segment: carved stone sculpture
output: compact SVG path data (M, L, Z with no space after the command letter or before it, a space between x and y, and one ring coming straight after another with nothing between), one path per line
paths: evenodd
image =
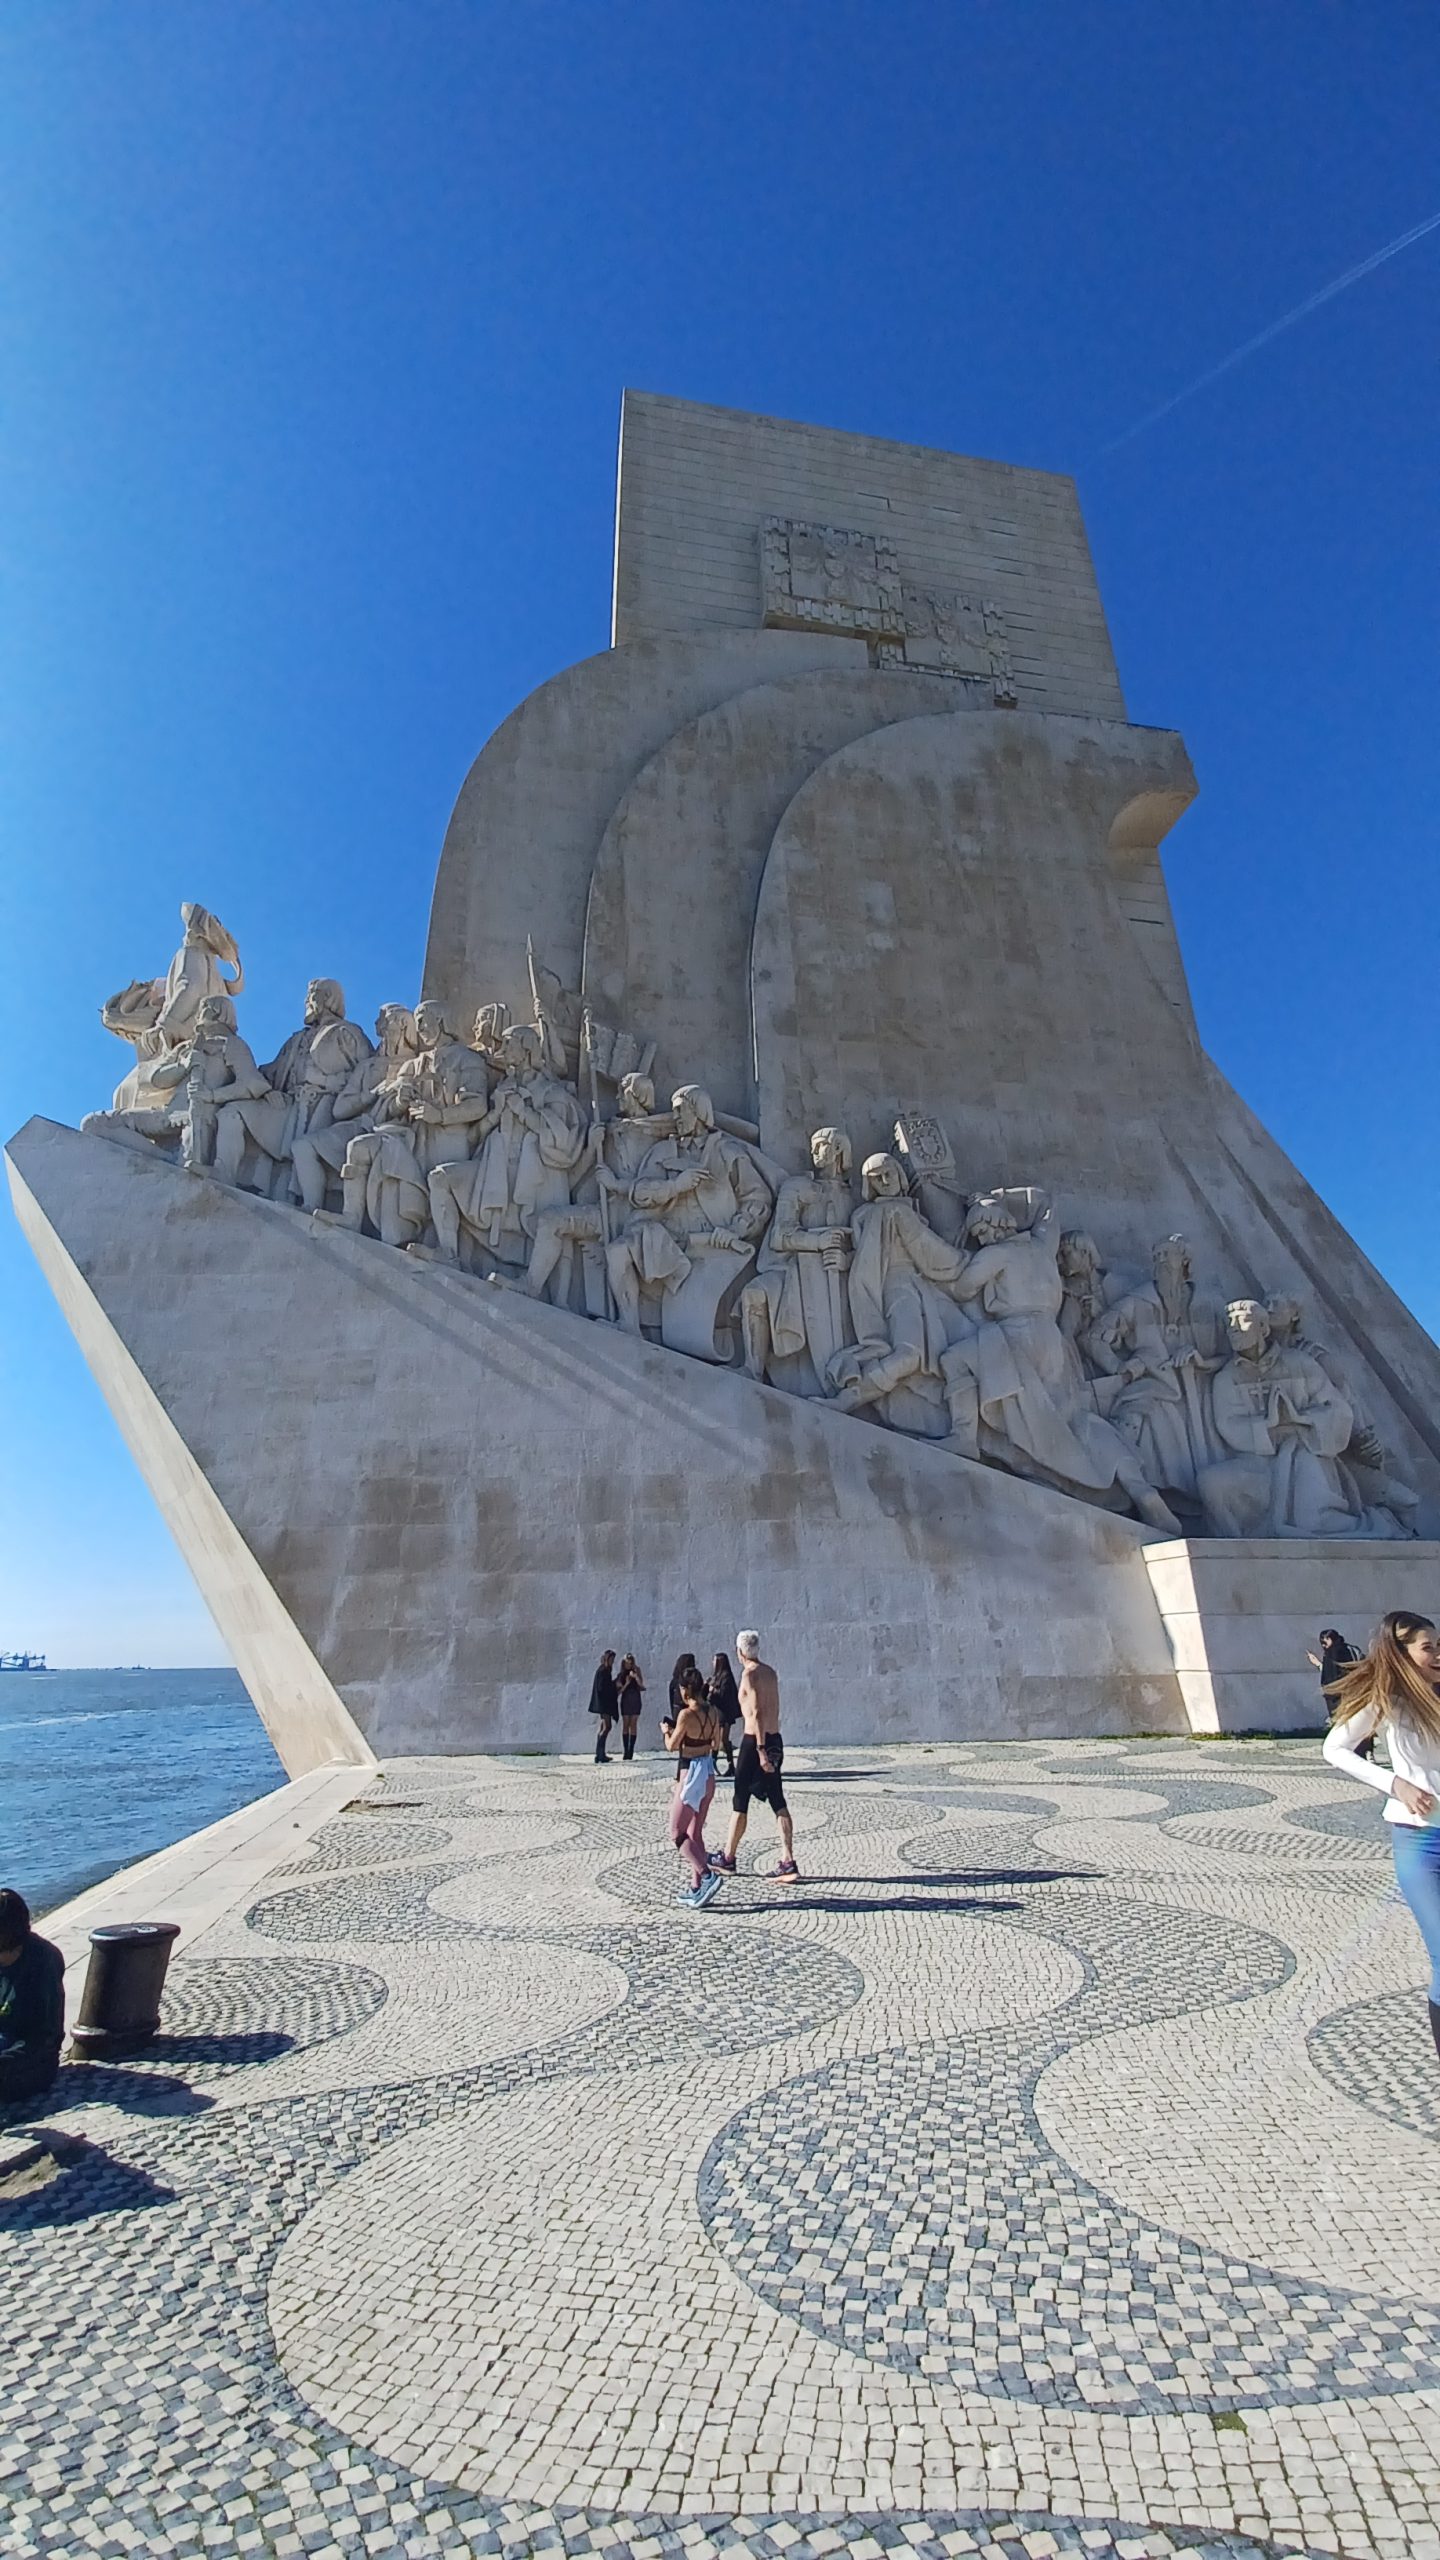
M395 1078L403 1066L418 1054L419 1042L413 1013L404 1004L383 1004L376 1017L376 1045L351 1070L331 1102L328 1118L297 1133L292 1142L292 1168L302 1207L313 1214L324 1210L330 1185L341 1176L352 1139L373 1127L380 1088Z
M1269 1296L1264 1303L1273 1341L1282 1348L1298 1350L1315 1360L1352 1407L1352 1430L1342 1458L1343 1471L1364 1509L1392 1517L1400 1535L1412 1537L1418 1534L1413 1521L1420 1500L1417 1491L1396 1477L1388 1454L1373 1423L1360 1410L1340 1366L1328 1348L1309 1337L1300 1300L1289 1294Z
M334 1101L354 1067L370 1054L371 1044L360 1026L346 1019L343 990L335 979L312 979L306 993L303 1023L262 1071L266 1089L262 1096L231 1101L221 1107L215 1146L215 1167L221 1179L240 1187L248 1150L252 1170L247 1186L270 1196L289 1196L291 1151L296 1137L328 1123Z
M232 998L244 988L243 971L233 939L208 909L189 901L181 907L183 938L165 976L131 982L101 1006L103 1026L132 1045L136 1058L115 1092L110 1112L87 1115L81 1126L88 1132L129 1142L175 1140L175 1123L166 1098L172 1087L151 1085L154 1066L188 1041L194 1028L200 1003L211 995ZM164 1130L135 1128L132 1114L166 1113Z
M1188 1245L1173 1235L1154 1247L1151 1280L1133 1287L1107 1273L1098 1242L1079 1227L1055 1237L1049 1200L1034 1189L999 1190L967 1204L945 1128L919 1108L897 1117L894 1152L868 1157L854 1204L849 1137L831 1126L813 1132L808 1172L784 1172L758 1151L754 1125L719 1112L699 1085L682 1086L662 1113L630 1037L603 1026L531 957L535 1023L512 1024L504 1004L481 1004L469 1042L456 1037L438 1002L380 1008L374 1051L331 979L310 982L303 1023L265 1068L239 1033L228 985L242 983L234 941L203 907L185 906L185 939L164 980L136 981L106 1002L101 1019L136 1052L110 1111L89 1115L85 1130L276 1196L434 1260L498 1264L537 1297L574 1309L578 1269L584 1308L709 1362L742 1357L749 1375L1088 1500L1129 1507L1167 1535L1203 1523L1215 1535L1414 1536L1418 1496L1400 1480L1329 1350L1309 1338L1295 1297L1235 1301L1224 1343L1216 1310L1197 1304ZM554 1066L575 1059L588 1085L589 1123L577 1087ZM604 1117L600 1086L615 1081L616 1111Z
M1106 1311L1105 1270L1098 1243L1085 1231L1071 1230L1061 1233L1056 1254L1063 1294L1059 1319L1060 1329L1069 1349L1073 1384L1082 1387L1088 1375L1087 1357L1089 1332Z
M156 1063L170 1053L170 1045L156 1028L164 989L164 980L134 981L109 999L100 1009L103 1026L132 1045L133 1062L113 1094L111 1112L86 1115L80 1126L89 1133L109 1135L122 1134L110 1125L118 1116L161 1107L149 1078Z
M1209 1383L1224 1360L1214 1311L1196 1305L1189 1247L1182 1236L1170 1236L1154 1246L1151 1282L1125 1295L1096 1318L1085 1337L1085 1347L1103 1382L1099 1392L1102 1408L1136 1448L1146 1479L1171 1498L1195 1498L1200 1470L1220 1454L1211 1425Z
M586 1144L583 1116L573 1089L545 1071L543 1036L535 1026L519 1024L505 1033L500 1047L506 1072L475 1132L476 1154L459 1162L441 1160L429 1174L428 1191L438 1250L447 1259L459 1261L462 1228L469 1231L494 1260L522 1270L527 1262L538 1216L569 1203L571 1183Z
M744 1287L739 1304L745 1363L750 1374L809 1397L824 1395L829 1361L853 1337L847 1280L852 1248L851 1144L845 1133L829 1127L816 1130L811 1139L811 1173L788 1178L778 1193L773 1221L760 1251L756 1276Z
M483 1057L453 1034L443 1007L429 998L416 1007L414 1018L417 1048L378 1083L369 1126L352 1139L344 1157L342 1222L358 1230L367 1223L383 1242L397 1247L421 1241L430 1223L429 1172L442 1160L456 1161L488 1110L489 1074Z
M1010 1204L1014 1193L977 1201L966 1219L966 1238L971 1249L953 1286L954 1297L973 1313L973 1326L944 1353L943 1370L951 1408L951 1446L965 1456L985 1457L1010 1469L1094 1498L1120 1488L1146 1523L1178 1533L1179 1521L1146 1480L1132 1445L1100 1414L1087 1388L1076 1386L1072 1359L1059 1320L1064 1296L1049 1205L1040 1193L1024 1194L1031 1221L1021 1228Z
M756 1243L772 1215L775 1193L752 1147L718 1128L709 1093L694 1085L679 1088L672 1097L673 1134L650 1149L632 1189L632 1213L606 1257L620 1321L640 1332L644 1292L659 1298L661 1337L668 1345L714 1361L728 1354L716 1335L722 1300L751 1268Z
M605 1254L613 1228L621 1227L632 1202L634 1182L654 1145L673 1134L673 1114L655 1115L653 1082L636 1072L621 1077L616 1118L594 1121L574 1178L575 1197L565 1206L537 1211L527 1281L528 1293L539 1298L550 1294L560 1306L571 1303L575 1252L580 1251L586 1314L600 1319L608 1314Z
M150 1152L154 1148L174 1154L188 1170L205 1171L213 1165L218 1103L228 1095L263 1095L268 1089L250 1049L238 1033L233 1002L226 994L201 998L189 1039L146 1056L142 1083L136 1070L120 1087L116 1103L128 1091L138 1091L144 1098L112 1112L88 1115L82 1126L88 1131Z
M910 1110L898 1116L894 1131L895 1151L908 1177L915 1200L929 1223L948 1243L958 1243L968 1203L956 1166L954 1154L947 1132L932 1115Z
M1314 1357L1294 1345L1275 1341L1264 1305L1254 1299L1240 1299L1226 1310L1231 1353L1215 1377L1211 1394L1216 1439L1228 1454L1201 1470L1199 1485L1207 1522L1215 1535L1241 1537L1396 1536L1400 1531L1392 1513L1366 1506L1341 1460L1351 1436L1354 1416L1350 1403Z
M183 940L167 971L155 1027L164 1043L174 1048L187 1040L196 1022L200 1003L211 995L226 995L233 1001L244 990L244 971L234 939L211 911L192 901L181 905Z
M825 1384L843 1411L869 1411L893 1427L939 1438L949 1429L942 1359L961 1322L952 1292L965 1266L965 1253L939 1236L909 1198L904 1170L896 1155L881 1152L868 1158L862 1168L862 1200L853 1217L854 1254L849 1274L850 1313L856 1340L829 1358Z
M655 1042L642 1043L632 1034L598 1019L579 992L566 987L556 972L538 963L531 945L527 951L534 1021L543 1038L543 1064L562 1081L577 1082L587 1069L617 1087L627 1073L647 1074L654 1059Z
M180 1130L180 1157L186 1169L197 1172L218 1168L217 1141L222 1110L250 1101L261 1102L270 1091L265 1076L236 1027L233 1003L227 996L209 996L199 1002L191 1039L153 1070L152 1082L158 1089L170 1085L178 1090L174 1116Z

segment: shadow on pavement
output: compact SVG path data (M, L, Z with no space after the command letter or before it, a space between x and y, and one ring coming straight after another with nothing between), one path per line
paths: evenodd
M843 1893L825 1889L845 1880L807 1877L801 1887L787 1887L766 1900L747 1900L736 1912L747 1920L758 1914L799 1910L834 1914L915 1911L972 1915L1022 1911L1023 1904L974 1895L950 1900L926 1895L923 1899L908 1888L903 1894Z

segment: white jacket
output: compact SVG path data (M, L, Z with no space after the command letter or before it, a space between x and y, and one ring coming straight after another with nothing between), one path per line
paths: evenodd
M1378 1705L1371 1704L1331 1727L1322 1746L1326 1761L1386 1793L1385 1820L1417 1828L1435 1827L1440 1821L1440 1746L1394 1718L1386 1722L1384 1737L1391 1767L1360 1755L1354 1746L1379 1731L1382 1719ZM1405 1807L1391 1791L1398 1776L1429 1792L1437 1801L1437 1811L1428 1817L1418 1816Z

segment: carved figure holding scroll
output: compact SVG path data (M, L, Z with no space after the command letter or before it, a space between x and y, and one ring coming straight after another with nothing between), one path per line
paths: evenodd
M1231 1355L1218 1372L1212 1388L1213 1421L1218 1441L1231 1454L1202 1469L1199 1482L1208 1527L1220 1536L1281 1537L1396 1536L1398 1527L1389 1511L1368 1509L1340 1460L1353 1432L1353 1407L1311 1354L1275 1339L1264 1305L1253 1299L1239 1299L1226 1310Z
M852 1337L847 1278L852 1250L851 1142L844 1132L827 1126L814 1132L810 1140L811 1173L789 1177L779 1189L773 1220L759 1253L756 1275L742 1291L739 1308L746 1368L750 1375L809 1397L823 1396L828 1363Z
M654 1085L648 1077L632 1072L619 1081L617 1115L609 1121L594 1120L573 1181L576 1194L594 1188L595 1198L576 1197L566 1206L538 1211L526 1285L531 1296L544 1297L548 1290L557 1304L570 1304L575 1252L580 1251L586 1314L599 1319L607 1314L604 1248L611 1229L622 1227L632 1202L634 1182L653 1146L673 1132L672 1115L654 1113Z
M952 1293L965 1267L964 1251L941 1238L910 1199L904 1169L895 1154L878 1153L867 1158L861 1170L862 1200L853 1217L854 1254L848 1277L850 1313L856 1340L829 1356L825 1385L843 1411L867 1411L894 1427L938 1439L949 1429L942 1358L962 1323Z
M632 1189L632 1215L607 1252L607 1264L620 1320L636 1333L642 1330L642 1292L659 1293L662 1339L709 1360L726 1356L715 1335L716 1315L730 1285L743 1277L774 1207L775 1192L752 1147L718 1128L710 1094L689 1084L672 1095L673 1134L650 1149ZM694 1274L699 1283L680 1310L679 1298Z
M352 1139L373 1127L379 1094L418 1053L418 1036L412 1011L400 1003L381 1005L375 1022L376 1046L353 1067L331 1102L328 1116L320 1125L314 1122L292 1140L292 1166L301 1206L311 1214L324 1212L329 1186L341 1175Z
M1176 1534L1180 1523L1143 1475L1134 1447L1099 1413L1087 1387L1076 1385L1073 1363L1059 1320L1064 1298L1049 1202L1034 1190L993 1195L972 1204L964 1229L969 1249L953 1295L974 1313L972 1326L946 1352L942 1363L951 1412L951 1447L964 1456L985 1458L1014 1472L1092 1497L1120 1488L1145 1522ZM1029 1222L1021 1227L1014 1208L1023 1206Z
M480 1124L488 1108L489 1078L484 1059L454 1035L442 1004L426 998L414 1010L417 1048L402 1058L377 1086L369 1126L351 1139L343 1163L342 1222L358 1231L367 1223L387 1245L419 1243L430 1223L428 1172L445 1157L454 1160L468 1147L470 1130Z
M540 1214L569 1202L571 1181L585 1148L585 1128L575 1091L545 1071L543 1034L533 1025L516 1025L503 1034L500 1051L506 1072L484 1117L476 1126L477 1153L461 1163L441 1161L428 1176L430 1207L440 1256L458 1262L462 1227L477 1237L483 1248L499 1262L524 1268Z

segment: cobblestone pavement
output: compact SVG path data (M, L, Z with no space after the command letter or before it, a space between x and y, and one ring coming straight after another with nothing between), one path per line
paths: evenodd
M1324 1769L1314 1744L1091 1743L803 1753L786 1760L805 1883L777 1886L770 1817L756 1815L742 1873L704 1914L678 1909L662 1763L524 1759L395 1763L233 1918L191 1942L173 1965L160 2039L128 2064L68 2066L35 2126L39 2159L0 2181L0 2311L9 2350L0 2414L0 2550L9 2555L614 2554L614 2560L907 2552L1045 2560L1440 2551L1440 2215L1435 2068L1418 1938L1394 1894L1379 1807Z

